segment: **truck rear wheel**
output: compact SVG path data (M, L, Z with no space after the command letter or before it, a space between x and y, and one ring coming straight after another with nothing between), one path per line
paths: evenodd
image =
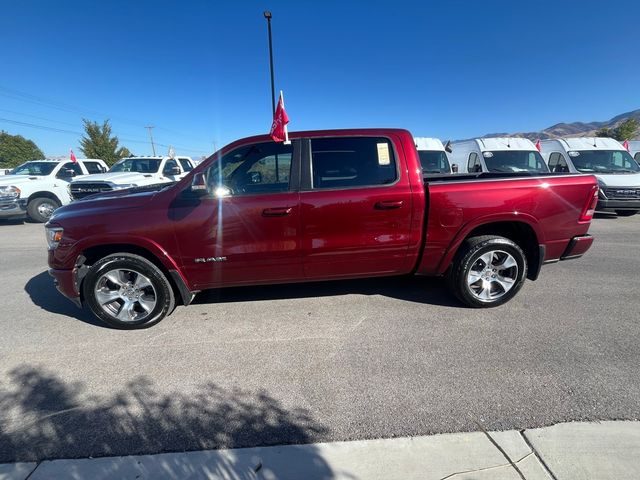
M616 214L621 217L625 217L632 216L638 213L638 211L636 210L615 210Z
M83 294L86 302L97 317L111 326L122 329L139 329L149 327L159 322L172 311L175 305L174 293L170 284L162 271L155 265L144 257L127 253L116 253L99 260L90 269L83 282Z
M57 200L46 197L39 197L29 201L27 208L27 213L30 219L34 221L34 222L43 223L47 222L55 210L60 207L60 203Z
M515 296L522 286L525 280L527 272L527 262L525 254L519 246L509 239L498 236L479 236L468 239L461 248L448 274L448 284L458 299L469 306L482 308L498 306L505 303Z

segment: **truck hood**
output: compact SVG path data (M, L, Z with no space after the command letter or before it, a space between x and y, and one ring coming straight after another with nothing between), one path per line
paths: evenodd
M119 190L92 195L59 208L55 212L52 221L71 217L99 215L107 211L122 210L141 208L151 201L160 190L168 187L168 183L149 186Z
M4 176L0 176L0 185L13 185L18 186L32 181L41 180L47 177L43 176L39 176L19 175L6 175Z
M595 174L596 177L601 181L608 187L640 187L640 173L622 173L620 174Z
M89 182L93 183L98 182L108 182L119 185L122 184L136 184L140 182L147 183L154 179L154 174L134 172L120 172L112 173L106 172L108 173L87 175L73 181L72 183L79 182Z

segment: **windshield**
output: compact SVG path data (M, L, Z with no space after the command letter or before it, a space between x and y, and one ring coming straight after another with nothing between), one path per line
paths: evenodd
M57 162L27 162L19 166L12 170L9 174L12 175L31 175L44 176L49 175L58 164Z
M430 151L420 150L418 151L423 173L449 173L451 172L449 163L445 152L441 151Z
M632 173L639 172L640 168L628 152L624 151L612 150L607 151L603 150L587 150L583 151L570 151L569 155L576 169L581 172L594 173Z
M156 173L158 172L161 161L160 159L146 158L128 158L120 161L113 165L109 171L113 173L124 172L151 173Z
M535 151L510 151L497 151L483 152L484 160L489 172L532 172L536 173L543 172L549 172L548 168L539 152Z

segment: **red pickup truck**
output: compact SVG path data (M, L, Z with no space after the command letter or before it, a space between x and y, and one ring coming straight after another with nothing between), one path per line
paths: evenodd
M493 307L510 300L520 289L526 277L535 281L543 264L581 256L593 242L587 233L597 200L597 180L590 175L542 174L515 177L511 174L485 173L424 178L412 134L399 128L293 132L291 144L274 143L266 135L242 139L216 153L175 184L136 188L91 196L58 209L46 226L50 271L60 292L81 306L85 302L97 317L118 328L146 328L172 312L177 302L188 305L198 291L220 287L413 274L445 277L458 300L473 307Z

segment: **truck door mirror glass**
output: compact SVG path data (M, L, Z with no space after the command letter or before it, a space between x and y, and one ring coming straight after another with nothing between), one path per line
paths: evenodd
M180 168L177 166L171 166L169 167L164 169L163 172L164 175L172 176L179 175L181 172Z
M58 178L70 178L75 177L75 173L73 170L64 168L60 170L57 175Z
M262 176L261 172L255 171L254 172L250 172L250 179L251 183L256 184L262 183Z
M458 173L459 169L459 168L458 164L455 163L451 165L452 171L454 173Z
M207 185L205 175L202 173L198 173L194 175L192 180L191 185L188 191L194 196L203 196L207 194Z

